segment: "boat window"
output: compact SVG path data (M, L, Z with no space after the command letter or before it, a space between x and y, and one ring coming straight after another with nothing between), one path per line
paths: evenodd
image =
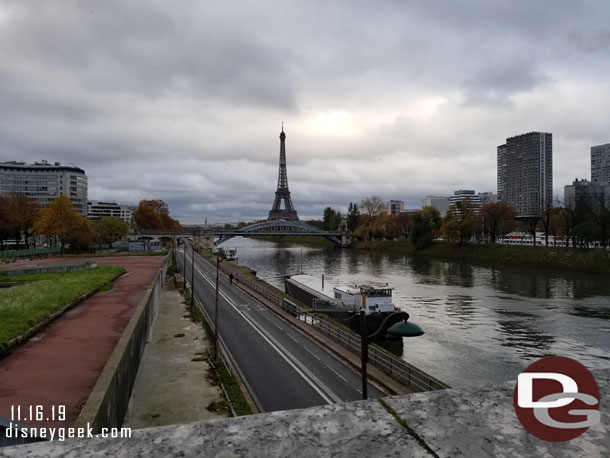
M391 297L392 293L392 289L378 289L376 290L370 291L368 294L369 297Z
M341 295L340 293L335 291L335 299L341 299Z

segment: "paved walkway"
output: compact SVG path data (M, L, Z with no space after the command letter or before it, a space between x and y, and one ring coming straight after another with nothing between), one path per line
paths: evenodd
M163 262L164 256L125 257L78 258L83 261L91 260L99 264L124 266L127 273L115 281L113 290L99 293L67 312L6 357L0 360L0 417L11 419L11 406L21 406L22 412L31 406L44 405L44 417L48 417L53 406L66 405L66 421L45 421L38 426L70 426L76 419L130 318L146 292ZM46 259L42 263L59 261L55 259ZM34 427L35 422L23 423Z
M227 417L227 413L216 413L208 411L207 407L210 403L224 399L221 389L208 381L207 374L209 366L206 360L209 342L201 325L195 323L190 319L184 297L173 287L173 283L166 283L139 369L134 386L127 414L123 426L138 429L149 427L193 422Z

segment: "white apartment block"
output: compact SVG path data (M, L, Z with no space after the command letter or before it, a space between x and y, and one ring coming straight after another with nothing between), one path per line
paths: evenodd
M116 202L110 202L88 201L87 204L87 216L92 220L96 220L105 217L112 217L117 218L126 223L131 223L133 212L133 207L131 206L117 204Z
M78 212L85 217L87 213L87 202L88 180L83 169L75 166L64 166L57 162L51 164L43 160L32 164L25 164L25 162L12 161L0 163L0 195L6 196L14 192L23 193L38 202L42 207L46 207L52 201L63 195L69 198Z

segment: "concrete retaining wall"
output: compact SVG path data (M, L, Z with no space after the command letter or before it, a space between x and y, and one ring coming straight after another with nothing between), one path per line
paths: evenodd
M102 428L113 428L121 426L126 413L132 390L149 331L160 299L163 281L171 256L170 252L159 270L155 280L138 306L98 379L76 422L75 427L86 427L88 423L95 433L100 432Z

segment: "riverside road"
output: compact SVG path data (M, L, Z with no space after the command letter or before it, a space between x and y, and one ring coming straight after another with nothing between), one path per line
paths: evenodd
M242 373L251 395L261 411L273 411L306 407L362 399L360 375L310 338L299 331L235 285L229 285L229 281L221 275L219 290L219 333L222 341L231 354ZM215 269L197 253L195 258L195 295L203 304L210 319L214 321L215 287ZM377 387L369 383L368 392L370 398L383 397L384 393ZM186 276L190 282L192 256L187 249ZM178 266L182 267L184 253L178 250Z

